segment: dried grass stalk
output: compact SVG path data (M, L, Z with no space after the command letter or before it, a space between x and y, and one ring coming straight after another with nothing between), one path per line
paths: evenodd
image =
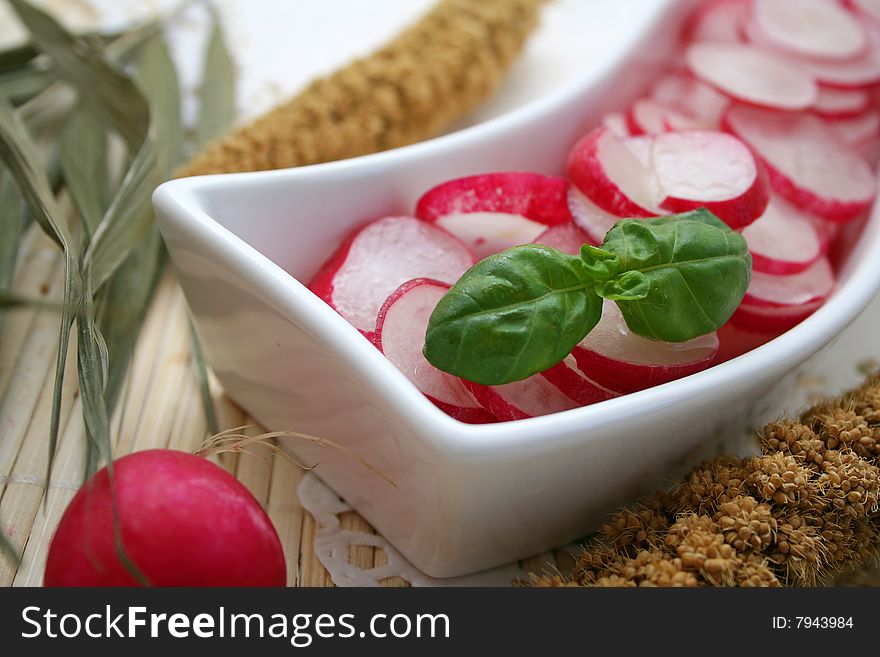
M537 23L539 10L545 0L441 0L429 13L380 50L310 84L301 94L250 124L213 143L179 172L181 176L277 169L342 159L407 145L432 136L469 111L491 94L503 77Z

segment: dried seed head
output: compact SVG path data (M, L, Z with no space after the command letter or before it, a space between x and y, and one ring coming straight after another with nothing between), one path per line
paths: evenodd
M765 503L758 503L753 497L739 497L733 501L722 504L714 519L720 528L725 541L733 547L738 553L744 553L752 551L759 552L769 547L775 538L776 530L776 520L772 514L770 505Z
M648 506L643 502L632 508L622 510L613 515L606 524L601 527L597 539L603 543L633 555L662 541L662 537L669 525L669 521L666 515L655 506Z
M676 513L703 513L714 514L722 503L733 500L742 493L745 479L748 475L742 459L734 457L720 457L714 460L702 462L690 473L685 481L674 488L672 492L672 510Z
M641 587L693 587L701 585L698 577L684 567L681 559L671 557L667 553L656 550L643 550L634 558L628 559L621 563L613 574L633 582Z
M880 499L880 469L850 450L842 450L827 454L828 459L822 462L822 474L817 478L817 483L823 494L822 498L830 511L857 518L878 512L878 499Z
M636 583L631 579L624 578L618 575L609 575L598 579L593 585L597 587L605 587L626 588L637 587Z
M812 429L801 423L791 420L785 419L767 425L761 435L761 442L762 452L766 455L773 455L778 452L794 457L802 464L815 468L821 464L823 454L826 448L824 441L820 439Z
M617 551L603 544L595 542L578 556L573 571L574 580L583 584L589 584L593 583L613 570L622 562L625 557Z
M813 586L823 576L827 550L818 529L807 522L807 518L794 511L784 509L784 513L777 517L777 541L769 550L769 560L784 577L787 584L798 586Z
M734 577L737 586L744 587L777 587L781 586L779 581L773 570L765 558L757 554L751 554L740 566L735 572Z
M816 488L815 483L811 481L811 471L803 465L793 456L787 456L781 453L753 458L748 465L749 474L747 482L747 488L756 494L758 499L769 501L782 505L794 503L815 493Z
M731 585L733 580L733 573L739 565L740 560L732 546L726 543L718 524L709 517L692 514L680 517L669 529L666 542L667 548L674 551L680 559L684 570L699 572L709 583Z
M805 422L819 434L823 436L828 449L835 449L843 447L852 448L854 443L858 443L860 439L864 437L874 439L874 430L863 417L859 415L851 408L842 406L822 407L814 409L805 416Z

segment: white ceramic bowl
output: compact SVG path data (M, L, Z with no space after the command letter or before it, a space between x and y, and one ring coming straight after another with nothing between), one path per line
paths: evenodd
M422 571L438 577L459 575L534 554L584 535L614 506L629 499L668 465L723 428L742 426L752 408L797 366L836 336L856 316L880 286L880 213L871 216L842 273L838 288L824 307L790 332L745 355L701 373L628 396L550 416L493 425L463 425L440 412L359 333L303 286L352 226L379 215L410 212L418 195L440 181L470 173L518 169L558 173L570 145L610 107L621 106L644 87L673 45L676 26L689 3L658 1L636 16L606 56L589 64L580 80L519 109L475 127L403 149L330 164L283 171L185 179L163 184L154 196L158 219L208 358L228 394L270 430L292 430L331 439L360 454L394 481L395 487L343 451L290 441L289 446L301 459L320 462L316 472Z

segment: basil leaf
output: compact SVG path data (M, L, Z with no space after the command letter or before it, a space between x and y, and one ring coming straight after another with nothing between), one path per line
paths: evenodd
M524 379L559 363L597 323L601 314L601 300L594 290L595 283L578 257L567 255L549 247L533 244L513 248L482 260L464 274L436 306L428 325L424 355L437 368L483 385L497 385Z
M601 249L618 256L620 273L604 286L598 286L597 292L606 298L615 299L630 329L642 337L673 342L682 342L718 329L730 318L742 299L750 281L751 259L745 239L706 209L700 209L688 213L638 220L619 221L607 234ZM631 272L637 272L647 279L649 288L643 298L627 299L620 295L636 284ZM644 281L635 288L640 292L645 290Z

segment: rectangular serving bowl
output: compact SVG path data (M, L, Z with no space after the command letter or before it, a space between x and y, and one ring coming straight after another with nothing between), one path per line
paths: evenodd
M410 213L419 194L443 180L479 172L518 169L558 174L570 145L606 111L630 101L654 78L674 44L682 17L693 3L657 0L635 15L605 57L586 63L583 77L551 94L485 123L410 147L334 163L280 171L180 179L161 186L153 196L158 220L208 359L229 396L270 430L289 430L329 439L362 456L381 476L346 451L289 439L282 443L302 461L319 463L315 471L419 569L435 577L455 576L509 562L568 542L590 531L608 511L655 482L658 474L719 432L745 427L757 407L786 376L831 340L864 308L880 286L880 212L873 212L853 248L833 296L818 312L789 332L752 352L693 376L602 403L549 416L492 425L464 425L442 413L349 324L303 286L351 228L377 216Z

